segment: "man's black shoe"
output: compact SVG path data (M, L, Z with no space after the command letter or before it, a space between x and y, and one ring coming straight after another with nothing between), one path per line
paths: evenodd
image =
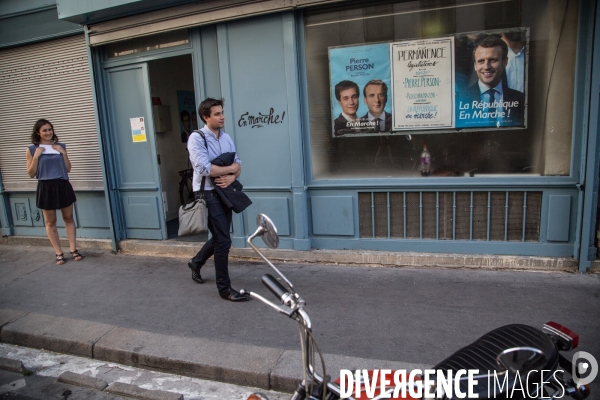
M200 268L195 267L191 259L188 262L188 267L191 269L192 273L192 279L196 282L200 284L202 284L205 282L202 278L200 274Z
M246 294L241 294L237 291L230 287L229 291L223 294L220 293L221 298L231 301L236 302L241 302L250 300L250 296Z

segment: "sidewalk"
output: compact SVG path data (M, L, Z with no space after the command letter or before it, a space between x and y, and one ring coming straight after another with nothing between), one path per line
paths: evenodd
M296 323L255 299L246 303L225 302L217 295L212 261L203 268L204 286L191 281L186 256L118 254L81 245L81 250L87 257L78 263L70 260L63 266L55 266L51 247L0 245L0 341L201 378L290 392L302 374ZM600 328L600 275L532 271L426 268L391 268L276 262L307 302L315 336L325 357L328 374L337 377L340 369L373 368L411 369L433 365L490 330L509 323L524 323L539 327L550 319L565 325L580 335L580 348L600 359L600 343L597 339ZM263 262L239 259L231 262L230 273L234 287L255 291L270 299L274 298L260 282L262 275L271 271Z

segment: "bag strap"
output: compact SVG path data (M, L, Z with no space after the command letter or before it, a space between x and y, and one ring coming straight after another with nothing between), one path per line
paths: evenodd
M204 134L201 130L197 130L193 132L195 132L199 133L199 135L203 138L205 145L206 150L208 155L208 149L207 142L206 138ZM203 194L204 192L206 176L203 176L201 182L200 193Z
M199 201L200 200L194 200L194 202L186 204L181 206L181 209L186 212L192 210L196 205Z

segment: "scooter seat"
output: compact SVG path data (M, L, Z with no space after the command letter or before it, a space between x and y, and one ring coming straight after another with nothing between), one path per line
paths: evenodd
M485 334L473 343L459 350L435 366L434 370L453 371L453 375L459 370L478 369L480 374L493 374L493 370L499 373L502 369L496 364L496 358L501 352L510 348L523 347L531 347L542 351L546 358L546 365L539 370L546 370L543 377L537 372L533 373L529 381L540 383L542 379L548 380L548 376L557 368L559 355L556 345L549 337L540 330L527 325L513 324L498 328ZM494 385L493 376L492 379L478 379L473 392L479 395L478 399L485 399L496 390L496 395L500 394L499 388L489 387ZM510 376L506 387L500 391L506 393L516 382L515 376ZM468 380L461 382L462 393L468 393ZM520 379L524 386L527 378L526 375ZM503 376L499 374L498 379L502 380Z

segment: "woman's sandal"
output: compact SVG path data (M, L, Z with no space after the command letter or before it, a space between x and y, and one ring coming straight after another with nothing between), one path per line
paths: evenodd
M75 251L71 252L70 251L71 256L75 261L79 261L83 259L84 258L83 255L81 255L77 249Z
M56 255L56 265L61 265L65 264L66 260L63 253Z

